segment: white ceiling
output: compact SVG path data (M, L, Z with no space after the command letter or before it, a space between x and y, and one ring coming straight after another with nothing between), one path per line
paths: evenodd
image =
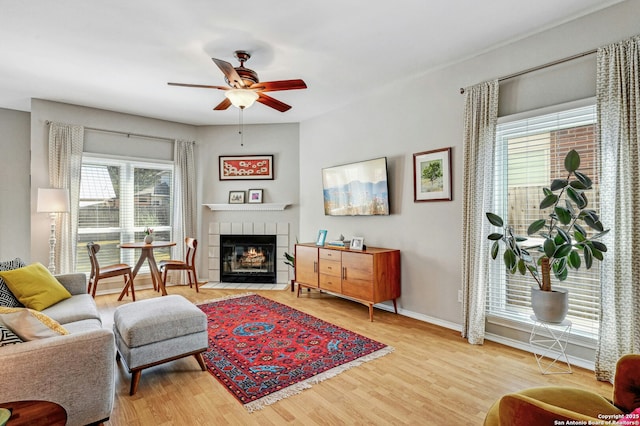
M223 98L223 91L166 86L168 81L224 86L224 76L210 58L217 57L238 66L232 52L247 49L253 56L245 65L258 73L261 81L302 78L309 89L269 93L274 97L294 107L284 114L258 103L244 112L244 123L299 122L356 101L376 87L467 58L497 46L614 4L621 0L448 0L444 1L424 0L369 1L359 0L244 0L235 4L212 0L0 0L0 108L29 111L31 98L52 100L198 125L238 123L238 110L232 107L225 111L212 110Z

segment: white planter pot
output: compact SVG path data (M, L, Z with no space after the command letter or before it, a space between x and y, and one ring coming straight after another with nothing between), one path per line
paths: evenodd
M151 235L146 235L144 239L144 242L147 244L149 244L153 242L154 240L153 236Z
M543 322L554 323L561 323L565 318L568 312L568 290L563 288L556 288L552 291L543 291L536 287L531 287L531 302L534 313L537 319Z

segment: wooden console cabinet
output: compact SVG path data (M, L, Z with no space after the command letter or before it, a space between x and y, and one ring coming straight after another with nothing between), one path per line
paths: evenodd
M295 245L295 280L298 284L298 298L302 287L318 289L345 296L369 306L369 317L373 322L373 304L392 299L396 314L397 312L396 298L400 297L401 290L400 271L400 250L370 247L363 251L329 247L319 247L312 243L304 243Z

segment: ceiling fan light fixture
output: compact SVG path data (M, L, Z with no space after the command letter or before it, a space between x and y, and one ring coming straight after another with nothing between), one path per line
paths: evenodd
M259 97L258 93L256 91L247 89L230 89L225 91L225 95L230 101L233 105L241 109L247 108L253 105L254 103Z

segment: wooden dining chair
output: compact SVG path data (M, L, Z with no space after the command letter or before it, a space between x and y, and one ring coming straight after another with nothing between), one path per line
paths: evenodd
M159 268L162 274L162 281L166 289L167 274L169 270L182 270L186 271L190 289L195 283L196 292L199 292L195 261L197 246L197 240L193 238L187 237L185 240L185 244L187 249L184 261L180 260L164 260L159 263Z
M135 302L135 295L132 271L130 266L126 264L114 264L106 266L100 266L97 258L97 254L100 249L100 245L92 242L87 243L87 248L91 265L91 272L88 287L88 292L95 298L96 291L99 280L106 278L117 276L123 276L125 284L123 289L118 299L119 302L126 293L128 297L129 287L131 290L132 298Z

